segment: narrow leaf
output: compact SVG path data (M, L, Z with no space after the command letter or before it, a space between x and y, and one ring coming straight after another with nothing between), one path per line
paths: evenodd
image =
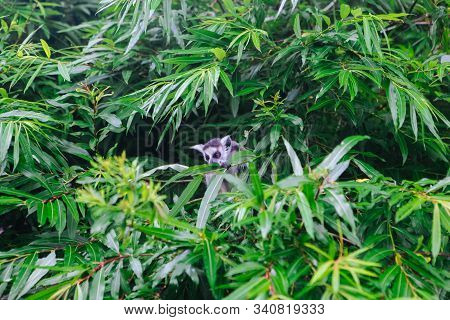
M303 169L301 165L300 161L296 153L289 142L285 139L283 138L284 143L289 157L291 162L292 167L294 172L294 175L298 176L302 176L303 174Z
M223 175L218 174L214 176L209 185L201 202L198 214L196 225L197 228L201 229L205 228L208 219L210 214L210 205L212 201L214 201L218 194L222 184L223 180Z

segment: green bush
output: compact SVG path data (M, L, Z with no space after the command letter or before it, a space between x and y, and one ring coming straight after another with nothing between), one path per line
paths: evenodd
M448 299L448 232L450 228L449 165L449 78L448 20L446 1L296 1L248 0L238 1L142 0L136 1L120 0L28 1L0 0L0 299L395 299L399 298ZM234 177L218 166L201 164L189 147L227 133L246 149L234 155L233 164L248 164L245 174ZM227 193L218 192L224 180L233 188ZM203 182L205 174L216 174L207 187Z

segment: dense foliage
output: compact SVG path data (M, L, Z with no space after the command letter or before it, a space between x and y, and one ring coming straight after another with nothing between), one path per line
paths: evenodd
M330 299L447 299L449 290L448 237L450 227L449 102L448 9L444 0L333 1L329 0L215 0L48 0L0 0L0 299ZM234 155L233 164L247 163L248 170L238 178L213 165L207 165L188 147L228 133L246 149ZM230 192L218 193L223 180L233 186ZM203 182L205 173L217 173L207 187Z

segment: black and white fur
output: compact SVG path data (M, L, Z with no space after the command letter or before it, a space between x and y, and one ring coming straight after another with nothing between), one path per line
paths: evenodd
M202 154L204 159L208 164L217 163L222 167L227 169L227 173L231 174L236 175L242 171L246 167L241 165L237 166L231 166L230 163L231 158L234 153L242 149L237 142L233 141L230 136L226 136L222 138L215 138L210 140L204 144L200 144L190 147L193 149L198 151ZM208 185L214 176L213 172L205 175L206 184ZM221 191L225 193L229 189L226 183L224 182L221 187Z

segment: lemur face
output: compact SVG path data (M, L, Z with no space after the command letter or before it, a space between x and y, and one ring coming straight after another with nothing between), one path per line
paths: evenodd
M236 142L231 140L230 136L226 136L222 138L216 138L212 139L206 143L193 146L191 148L201 152L203 156L205 161L209 164L216 163L220 165L221 167L228 168L231 157L233 153L239 150L239 146Z

